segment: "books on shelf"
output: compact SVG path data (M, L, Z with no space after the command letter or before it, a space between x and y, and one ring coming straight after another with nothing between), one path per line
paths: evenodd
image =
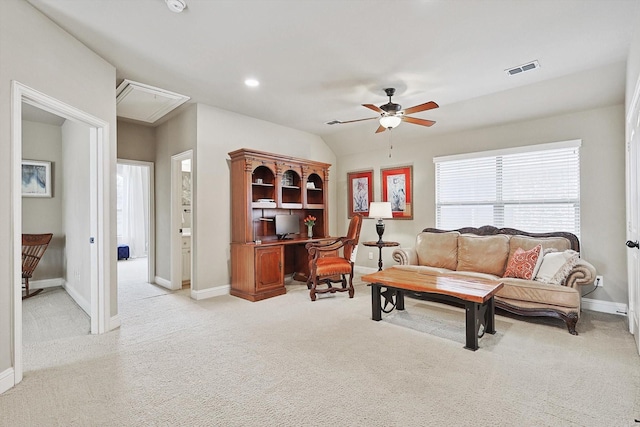
M276 207L276 203L271 198L271 201L263 201L259 200L252 203L252 207L255 208L274 208Z

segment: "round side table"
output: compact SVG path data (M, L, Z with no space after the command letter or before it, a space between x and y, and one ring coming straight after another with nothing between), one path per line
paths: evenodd
M387 241L367 241L362 243L364 244L362 245L369 247L378 247L379 249L379 256L378 267L379 267L378 271L381 271L383 266L382 257L382 248L387 247L391 247L400 246L399 242Z

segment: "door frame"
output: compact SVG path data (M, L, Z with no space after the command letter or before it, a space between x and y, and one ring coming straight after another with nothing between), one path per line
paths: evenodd
M640 238L640 107L640 77L637 78L633 96L626 113L625 122L626 157L626 190L627 218L627 240L637 242ZM629 248L627 253L628 286L629 308L628 318L629 326L629 331L633 334L636 345L636 349L640 354L640 254L637 249Z
M111 256L109 231L110 207L109 130L109 123L14 80L11 89L11 155L12 159L11 184L11 209L12 219L11 240L13 245L12 256L12 268L13 324L12 337L13 351L14 385L22 381L23 376L22 337L22 292L21 265L22 205L21 182L22 142L22 104L26 103L69 120L87 125L89 129L90 156L87 160L90 166L90 232L95 243L90 245L91 270L90 277L91 299L90 304L91 334L102 334L110 329L110 268Z
M148 245L149 244L147 257L148 261L147 278L147 283L154 283L155 271L155 183L154 181L155 177L154 164L153 162L133 160L117 158L117 164L147 167L149 172L148 189L148 216L147 220L148 228L147 232L149 237Z
M180 232L182 223L181 206L182 208L182 161L191 159L191 195L192 199L191 204L191 275L190 288L193 293L196 278L194 272L194 253L193 249L195 241L195 166L193 156L193 150L191 149L180 153L176 154L171 157L171 197L170 202L171 206L170 233L171 255L171 285L170 289L177 290L182 288L182 236Z

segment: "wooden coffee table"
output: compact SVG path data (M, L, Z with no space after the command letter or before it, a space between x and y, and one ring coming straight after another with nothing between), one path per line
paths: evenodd
M503 287L502 282L472 277L463 277L432 272L425 272L392 267L385 270L362 276L362 280L369 283L372 289L372 320L379 322L382 318L382 312L388 313L395 309L404 311L404 294L409 293L419 297L436 297L433 299L463 303L466 311L466 344L464 348L474 351L478 349L478 339L486 333L495 334L495 313L494 296L497 291ZM385 301L383 307L382 297Z

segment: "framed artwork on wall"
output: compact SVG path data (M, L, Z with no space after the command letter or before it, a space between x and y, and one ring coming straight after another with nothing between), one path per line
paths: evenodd
M46 161L22 160L22 166L21 181L22 197L52 197L51 166L51 162Z
M349 219L355 214L360 214L368 218L369 205L373 200L373 170L365 170L367 171L349 172L347 175L348 195L348 199Z
M382 189L382 202L391 202L393 218L402 219L413 219L412 186L412 166L403 166L390 168L381 169Z

